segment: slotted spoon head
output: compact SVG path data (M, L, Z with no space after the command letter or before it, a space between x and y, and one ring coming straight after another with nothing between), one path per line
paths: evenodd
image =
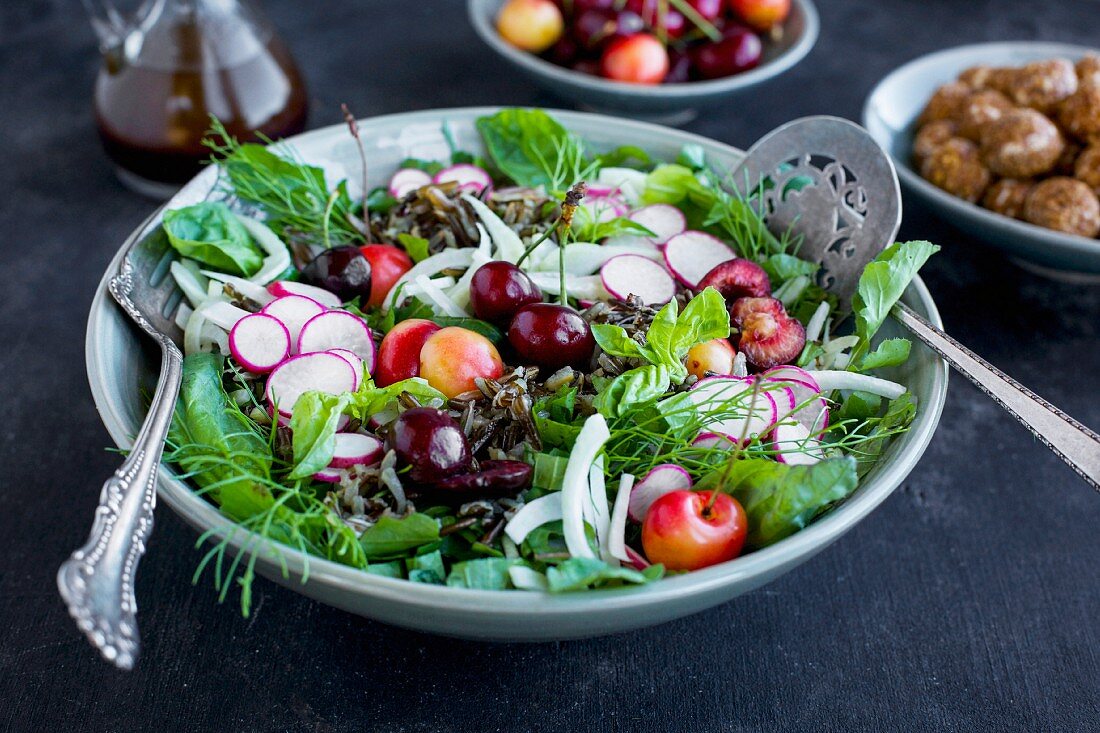
M166 339L178 346L182 346L183 332L175 321L175 315L183 296L170 272L170 267L175 255L162 228L158 227L143 236L138 236L128 247L117 274L109 283L109 292L134 321L144 330L158 340Z
M894 165L887 154L861 126L847 120L829 116L815 116L792 121L773 130L753 145L732 178L744 197L758 197L757 206L773 235L793 237L800 242L798 257L819 264L818 284L838 297L840 311L847 312L865 265L893 242L900 225L902 208L900 189Z

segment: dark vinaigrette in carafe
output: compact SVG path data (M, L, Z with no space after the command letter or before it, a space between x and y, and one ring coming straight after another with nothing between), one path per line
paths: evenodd
M149 14L122 39L118 47L106 50L95 90L95 115L100 136L123 181L146 194L165 196L195 175L211 155L202 143L212 114L222 122L230 134L242 140L255 139L255 130L275 140L304 130L308 102L301 76L283 43L248 3L211 3L204 0L164 0L152 3Z

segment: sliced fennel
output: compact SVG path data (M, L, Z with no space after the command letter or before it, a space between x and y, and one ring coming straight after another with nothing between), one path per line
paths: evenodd
M609 429L603 416L597 413L587 418L573 446L563 479L561 495L563 529L567 547L572 557L597 558L587 540L584 519L584 504L591 501L590 470L599 452L610 437Z
M866 392L877 395L890 400L896 399L907 391L905 387L894 382L880 378L854 372L834 370L808 371L824 394L833 390L852 390Z
M267 254L259 271L248 279L258 284L266 284L276 279L291 266L291 259L288 247L267 225L254 219L237 214L236 217L257 243Z
M418 263L398 279L391 288L382 306L386 311L394 307L394 299L405 289L401 287L406 283L415 282L421 276L430 277L446 269L469 267L472 261L475 249L471 248L451 248L443 251L427 258Z
M514 231L484 203L472 195L466 194L462 199L470 204L488 232L495 248L495 258L515 264L523 254L525 247L519 235Z

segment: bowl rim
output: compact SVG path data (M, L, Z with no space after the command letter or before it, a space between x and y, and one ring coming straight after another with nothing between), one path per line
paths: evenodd
M467 12L471 24L480 38L496 52L536 76L547 77L565 85L599 93L613 92L618 98L643 99L687 100L714 93L728 92L746 88L784 73L801 61L815 45L820 31L820 19L812 0L791 0L804 17L805 27L800 37L781 54L751 70L719 79L671 84L643 85L605 79L556 65L532 53L515 48L503 40L492 26L480 6L485 0L467 0Z
M765 578L813 555L855 526L897 488L923 455L938 425L946 397L948 370L945 360L937 359L929 391L933 398L919 410L908 435L909 441L883 470L844 503L820 519L774 545L727 562L646 585L566 594L468 589L416 583L374 574L278 545L279 561L262 551L257 564L285 577L301 577L308 571L308 582L357 595L390 601L417 608L491 613L518 618L533 614L562 616L629 610L707 593L746 579ZM89 312L85 343L85 360L94 404L113 441L122 449L133 444L120 408L109 397L99 359L110 359L99 343L100 326L114 308L106 287L128 245L159 225L160 215L172 202L161 205L131 232L109 263L97 287ZM216 539L226 539L237 550L247 547L254 537L194 491L163 462L158 469L158 494L186 523ZM738 149L715 140L658 125L602 115L545 108L569 128L578 121L629 126L680 141L704 141L707 147L735 155L743 154ZM375 123L428 120L453 120L457 115L472 117L499 111L500 107L442 109L392 114L360 120L361 129ZM942 328L941 316L925 284L916 276L902 298L924 309L930 322ZM335 124L286 139L291 143L345 133L344 124Z
M1100 254L1100 239L1056 231L997 213L943 191L926 180L913 168L909 159L896 156L887 141L876 140L887 150L904 185L911 190L960 215L973 218L992 228L1008 232L1041 245L1091 255ZM872 120L882 118L877 112L880 98L890 87L900 85L900 78L921 66L932 64L943 59L957 57L960 64L969 64L979 60L991 52L1018 52L1042 57L1064 55L1079 56L1088 52L1100 53L1100 48L1057 42L1033 41L1009 41L968 44L939 50L916 57L889 72L870 91L862 107L861 122L865 129L873 130ZM900 131L909 129L915 121L913 116Z

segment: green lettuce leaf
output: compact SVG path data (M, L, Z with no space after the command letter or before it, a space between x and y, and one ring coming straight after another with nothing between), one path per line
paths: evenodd
M903 338L895 338L882 341L875 350L863 357L858 365L858 369L864 372L879 368L899 365L905 363L909 356L911 348L911 342Z
M856 333L862 344L852 353L863 353L870 345L871 340L911 281L930 256L939 251L939 247L927 241L911 241L892 245L881 252L864 270L859 280L857 290L852 302L853 310L856 320Z
M256 273L263 264L263 255L246 230L224 202L203 202L191 206L167 211L163 217L163 227L170 243L182 256L190 258L223 272L247 277Z
M663 364L640 367L630 370L616 377L593 401L593 405L598 412L609 418L622 416L639 405L655 400L666 393L671 386L668 368Z
M543 110L510 108L478 119L476 125L491 160L500 171L520 186L543 186L550 192L560 192L593 174L598 166L587 159L582 142Z
M599 586L614 585L643 584L659 579L664 575L664 565L652 565L644 571L638 571L631 568L612 566L601 560L589 558L572 558L548 567L546 573L550 592L562 592L577 591Z
M399 242L415 263L419 263L429 256L429 240L403 232L397 236Z
M503 558L483 558L454 563L446 580L446 586L487 590L506 590L513 587L511 581L509 570L513 565L524 564L522 560Z
M439 524L437 520L423 513L414 513L402 518L398 518L388 515L383 515L376 524L366 530L358 539L368 561L393 559L404 555L410 551L422 546L439 540Z

